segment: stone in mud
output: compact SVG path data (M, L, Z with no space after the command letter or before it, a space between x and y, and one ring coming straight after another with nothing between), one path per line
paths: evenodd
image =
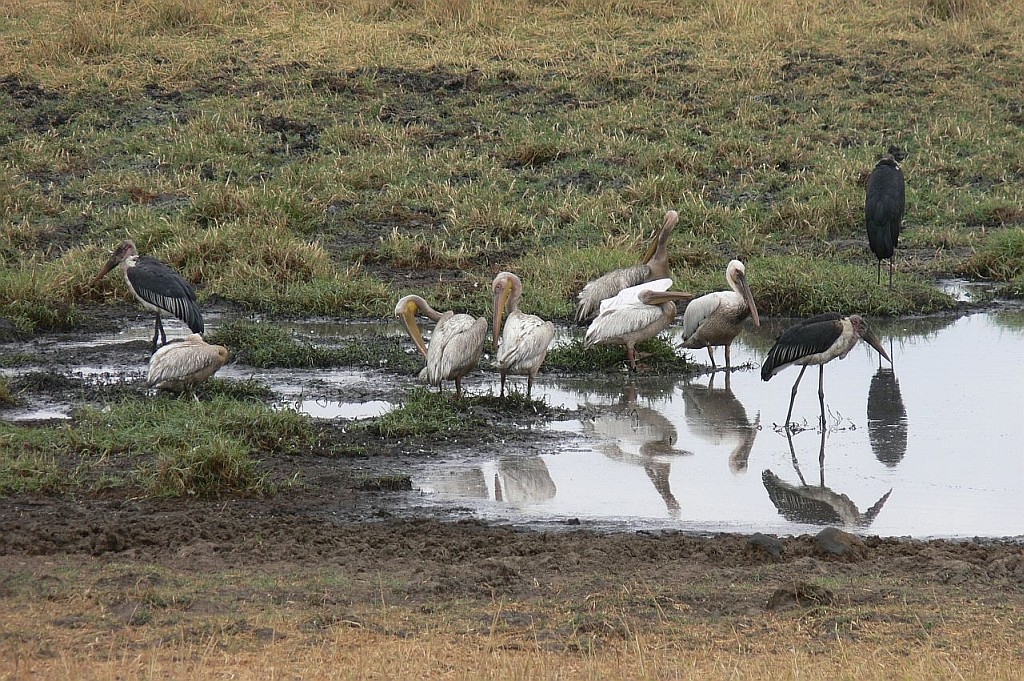
M867 547L859 537L833 527L827 527L817 534L814 539L814 552L818 557L829 558L837 558L850 561L862 560L867 554Z
M784 550L784 546L780 540L775 537L761 533L755 533L749 537L746 544L745 551L748 555L759 557L767 556L774 561L780 560Z

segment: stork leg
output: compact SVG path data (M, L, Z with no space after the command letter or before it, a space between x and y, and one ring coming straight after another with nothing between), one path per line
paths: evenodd
M821 410L820 417L822 430L824 431L826 423L824 398L823 381L823 375L824 363L819 366L819 386L818 393Z
M799 384L804 374L807 365L803 365L800 372L793 386L791 393L791 400L784 425L788 429L793 408Z
M889 257L889 289L892 290L893 278L894 256Z
M166 344L166 335L163 328L160 315L161 314L157 313L155 319L154 336L152 342L152 350L154 353L157 348L158 338L161 345Z

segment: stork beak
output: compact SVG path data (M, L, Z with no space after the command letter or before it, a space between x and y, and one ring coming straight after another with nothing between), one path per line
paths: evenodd
M511 293L511 286L504 284L494 293L493 302L494 315L492 332L493 336L492 341L494 349L497 350L500 341L503 319L506 305Z
M869 329L869 328L865 328L862 338L867 342L884 358L892 364L892 361L882 344L875 334Z
M91 280L90 284L95 285L121 262L115 255L111 255L110 257L100 272Z
M760 327L759 315L749 286L746 279L745 275L741 274L738 278L741 292L748 306L752 318L756 326Z
M420 352L425 357L427 354L427 348L415 318L417 307L415 302L408 302L398 315L402 320L404 326Z

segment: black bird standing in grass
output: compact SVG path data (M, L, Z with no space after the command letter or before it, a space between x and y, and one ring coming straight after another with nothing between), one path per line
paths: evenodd
M136 299L147 309L156 314L155 331L151 348L156 351L158 338L165 344L166 337L161 320L162 315L174 316L182 321L195 333L204 333L204 322L196 300L196 294L190 283L168 265L150 256L139 256L134 241L126 240L118 245L100 273L91 282L96 283L116 266L120 265L127 284Z
M866 229L870 247L878 260L878 268L877 283L880 284L881 260L889 258L889 287L892 288L893 264L894 251L897 245L905 210L905 182L901 169L893 155L887 153L876 165L868 177L866 193L865 212Z
M788 329L779 337L762 364L761 376L764 382L786 367L792 365L801 365L801 370L792 388L791 399L784 426L788 428L799 383L808 365L819 365L819 399L821 406L822 428L825 424L823 380L823 365L837 358L843 359L861 339L866 340L884 359L891 361L883 346L862 317L854 315L844 318L837 313L823 313L803 321Z

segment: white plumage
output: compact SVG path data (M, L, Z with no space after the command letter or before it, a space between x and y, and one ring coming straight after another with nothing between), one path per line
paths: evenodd
M518 306L522 291L522 282L518 276L509 272L501 272L495 278L492 285L494 301L494 324L492 340L497 350L494 364L499 370L501 378L501 393L504 397L506 375L511 374L528 376L527 397L531 395L533 382L546 356L555 331L553 323L534 315L523 313ZM509 311L503 329L502 322L506 306Z
M401 299L396 306L395 313L403 321L409 334L419 350L426 357L426 366L418 376L430 384L441 387L444 380L455 381L457 398L461 398L461 379L476 367L482 353L487 331L487 323L485 319L450 311L440 313L435 310L420 296L410 295ZM415 318L418 312L435 321L435 327L428 347L425 343Z
M731 368L731 343L740 332L747 317L752 315L756 327L760 325L758 313L745 274L745 267L740 260L732 260L727 266L726 279L731 290L714 292L696 298L687 305L683 321L683 346L692 349L706 347L712 364L712 369L716 368L713 347L721 345L725 348L726 371Z
M200 334L191 334L183 339L172 341L160 347L151 357L148 371L147 386L163 390L180 391L194 387L211 377L228 361L229 353L225 346L207 344Z
M672 279L663 278L625 289L615 296L601 302L599 314L589 326L585 335L584 348L602 344L621 344L626 346L631 368L636 371L636 355L634 347L636 343L655 336L668 327L676 314L675 301L692 299L690 294L668 290L672 284Z

